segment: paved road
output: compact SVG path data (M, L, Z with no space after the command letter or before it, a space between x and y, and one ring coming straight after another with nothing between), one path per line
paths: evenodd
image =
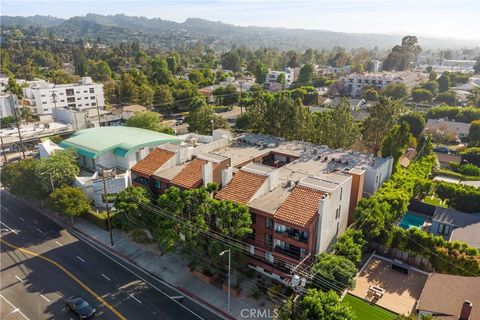
M64 308L63 298L75 294L83 296L97 308L97 318L104 319L222 319L187 298L174 298L179 296L178 292L146 273L77 234L73 230L67 231L37 211L25 205L4 191L1 191L1 257L1 288L0 299L1 319L66 319L75 318L73 314Z

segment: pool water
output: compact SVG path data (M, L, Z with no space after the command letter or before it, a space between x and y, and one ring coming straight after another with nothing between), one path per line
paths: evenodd
M401 220L399 224L402 228L406 229L415 228L421 229L424 223L427 218L424 216L416 214L409 212L407 212L403 217Z

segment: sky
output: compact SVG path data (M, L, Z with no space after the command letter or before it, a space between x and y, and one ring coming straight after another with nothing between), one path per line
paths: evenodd
M369 1L357 0L299 0L295 1L287 0L180 0L174 1L152 0L143 1L127 0L35 0L0 0L1 15L27 16L39 14L66 18L92 13L105 14L103 15L121 13L132 16L155 17L180 22L190 17L202 18L242 26L261 26L312 29L347 32L400 34L414 34L418 36L432 36L442 38L452 38L480 40L480 0L466 1L456 0L373 0Z

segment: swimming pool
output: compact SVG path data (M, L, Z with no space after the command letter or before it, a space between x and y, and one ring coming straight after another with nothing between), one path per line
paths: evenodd
M411 212L407 212L403 217L399 223L400 227L404 228L405 229L416 228L421 229L423 226L427 218L426 216L416 214Z

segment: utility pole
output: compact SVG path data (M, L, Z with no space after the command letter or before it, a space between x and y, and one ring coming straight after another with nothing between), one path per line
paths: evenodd
M4 158L4 162L6 165L7 161L7 157L5 151L5 149L3 141L3 138L0 134L0 140L2 151Z
M23 159L25 159L25 148L23 142L23 140L21 134L20 125L16 110L15 106L13 109L14 113L14 116L17 127L19 138L20 143L22 150Z
M295 303L298 298L300 297L301 289L305 287L306 282L306 278L301 278L297 275L296 274L292 276L291 283L290 283L292 288L294 292L294 295L292 301L291 308L290 312L291 320L294 320Z
M241 81L239 82L240 86L240 92L239 103L240 101L239 105L240 103L241 114L243 114L243 108L241 103L243 91L243 81Z
M106 184L105 173L105 167L103 166L101 166L102 170L102 176L104 191L104 199L106 207L107 216L107 220L109 232L110 240L110 244L113 248L114 245L112 229L111 222L110 214L110 210L108 202L108 196Z
M231 251L232 250L228 249L221 252L220 255L221 256L228 252L228 282L227 303L227 313L230 313L231 295L231 255Z
M56 94L56 90L52 90L51 92L50 90L53 101L54 105L54 110L56 111L57 109L56 104L57 100L56 99L57 95ZM55 120L55 117L54 118Z
M97 126L101 127L100 111L97 98L95 94L95 99L97 112L99 125Z

